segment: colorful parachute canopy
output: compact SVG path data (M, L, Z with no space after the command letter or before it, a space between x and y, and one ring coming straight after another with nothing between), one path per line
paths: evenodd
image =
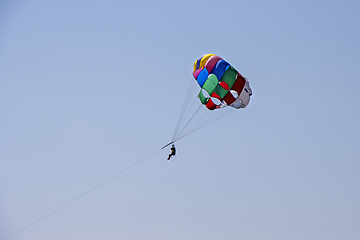
M238 71L227 62L220 57L214 54L206 54L197 60L194 65L193 75L201 88L198 97L202 104L206 105L208 109L212 110L226 106L230 106L236 108L245 108L249 103L252 92L248 80L241 75Z

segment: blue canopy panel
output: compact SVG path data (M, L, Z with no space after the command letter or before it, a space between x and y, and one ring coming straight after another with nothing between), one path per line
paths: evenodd
M216 64L214 68L212 69L211 73L217 76L218 79L220 80L223 75L227 69L228 69L230 65L226 61L222 59L223 60L219 60Z
M203 86L207 79L209 75L209 74L206 68L202 70L201 71L198 76L197 79L196 79L200 87L204 87Z

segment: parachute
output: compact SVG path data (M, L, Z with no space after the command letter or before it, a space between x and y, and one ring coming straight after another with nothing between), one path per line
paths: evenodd
M167 146L203 127L226 115L233 110L244 108L249 104L252 91L248 80L244 77L230 64L220 57L214 54L205 54L195 61L193 68L193 76L196 81L192 80L182 109L171 142Z
M230 106L237 109L240 108L245 108L249 103L252 92L248 80L241 75L236 69L227 62L218 56L213 54L205 54L194 63L194 68L193 75L197 82L201 88L201 90L198 96L202 104L206 106L208 109L212 110L226 106Z

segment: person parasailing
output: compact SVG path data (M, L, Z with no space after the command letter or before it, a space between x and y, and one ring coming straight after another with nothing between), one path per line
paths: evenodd
M168 157L167 160L171 160L170 159L173 155L174 157L176 153L176 149L174 144L172 144L171 151L171 152Z

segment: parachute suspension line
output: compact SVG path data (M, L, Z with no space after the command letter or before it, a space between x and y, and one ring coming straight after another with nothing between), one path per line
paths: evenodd
M175 136L183 120L184 116L184 111L186 110L186 106L187 106L190 99L190 92L193 92L191 91L192 85L191 83L189 86L189 87L184 103L181 111L178 120L173 136L172 141L174 140L174 136Z
M181 134L181 133L186 127L194 117L200 109L201 107L201 105L200 104L198 108L194 108L195 102L196 104L197 99L195 98L192 103L187 112L185 118L184 116L184 120L186 119L186 121L184 121L182 126L180 131L175 135L177 136Z
M197 100L193 98L193 96L196 90L196 84L195 86L193 79L190 83L189 89L184 103L183 108L179 117L179 118L176 129L175 128L174 134L172 140L174 141L179 132L183 127L184 124L186 124L188 116L191 112L194 104L196 101Z
M204 118L201 122L202 123L197 124L197 126L201 125L205 125L205 126L221 118L234 111L234 109L230 107L226 107L225 109L219 110L218 109L218 112L214 112L216 113L211 112L208 117ZM196 127L194 125L194 127L196 131Z
M199 121L190 128L184 132L183 133L183 134L176 139L176 141L187 136L204 127L212 123L234 111L234 109L230 108L222 110L219 114L216 114L210 117L205 118L201 121Z
M177 141L179 139L179 135L183 134L182 133L186 128L191 121L197 114L202 107L202 106L201 104L188 120L186 123L182 128L179 133L175 136L174 137L174 141Z
M192 89L193 84L190 83L186 97L181 111L176 125L172 139L173 142L175 138L175 136L179 130L180 127L184 119L185 113L184 113L187 108L187 106L190 100L190 93L192 92L191 88Z
M180 138L184 133L185 132L189 131L189 129L191 129L195 126L202 123L200 122L204 121L204 119L208 118L211 112L207 109L200 103L198 108L193 114L191 118L186 125L186 126L183 127L182 131L178 134L177 138Z
M191 110L195 102L194 100L193 103L190 105L189 106L190 102L189 103L186 107L187 110L183 112L183 114L181 116L181 122L180 120L179 125L173 135L173 136L172 140L174 141L179 134L179 132L181 132L184 126L189 121L188 118L188 117L191 112Z
M209 116L211 112L209 110L205 109L200 109L204 107L201 105L200 104L199 110L203 111L201 113L200 111L196 117L197 118L190 123L192 124L189 124L185 127L184 128L180 134L178 135L178 139L182 138L184 135L188 135L187 133L193 129L202 125L202 121L203 122L207 119L212 117L210 116Z
M227 106L222 109L211 111L201 104L196 96L197 96L196 91L198 90L197 86L197 82L192 79L191 80L185 100L181 111L177 123L171 142L163 147L163 148L196 131L226 115L234 109Z
M187 119L193 108L193 106L195 103L197 99L193 97L196 89L196 85L194 83L195 81L191 79L191 81L188 90L187 95L184 102L178 121L172 138L173 143L179 134L179 130L180 132L183 128L185 124L186 125L189 120L187 120Z

